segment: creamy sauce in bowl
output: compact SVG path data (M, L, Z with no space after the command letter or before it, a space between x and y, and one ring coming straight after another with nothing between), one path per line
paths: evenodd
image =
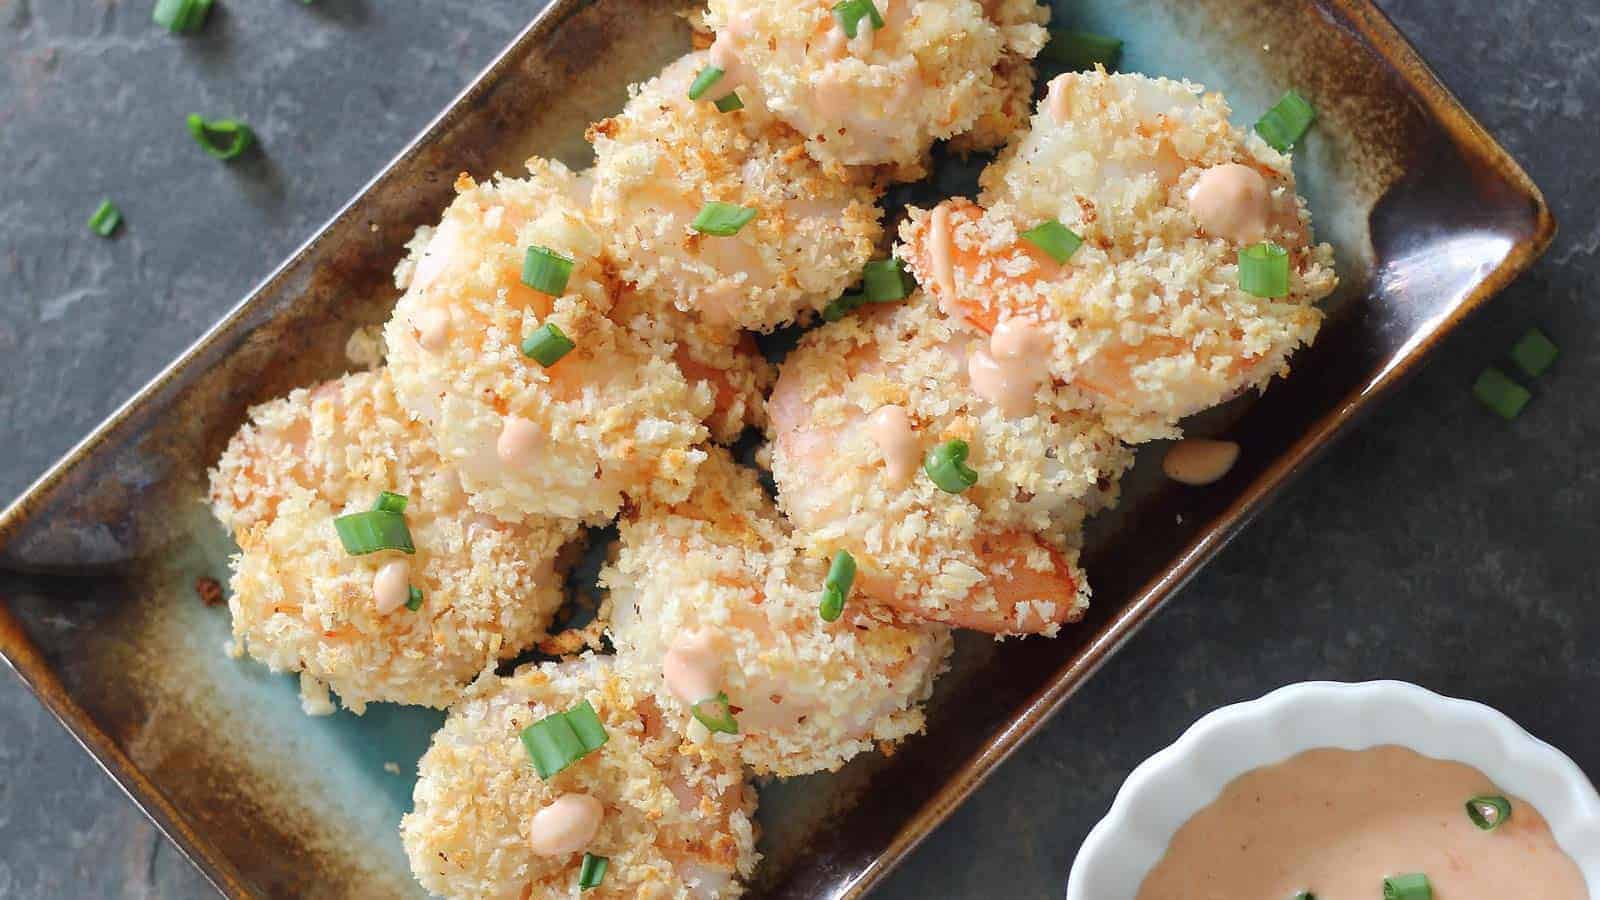
M1249 772L1230 783L1216 800L1189 819L1174 836L1164 856L1141 884L1137 900L1287 900L1306 890L1320 900L1371 900L1383 896L1383 879L1413 872L1428 876L1435 900L1502 900L1508 898L1587 900L1590 896L1576 863L1560 849L1544 819L1532 805L1510 796L1511 815L1493 830L1481 830L1468 816L1464 805L1473 797L1502 794L1482 772L1468 765L1426 757L1406 748L1391 745L1358 751L1319 748Z

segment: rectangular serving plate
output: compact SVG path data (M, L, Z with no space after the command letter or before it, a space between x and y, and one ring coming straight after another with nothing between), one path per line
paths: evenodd
M413 766L440 714L378 704L365 717L304 718L290 678L223 655L228 615L194 599L196 577L224 577L231 542L203 509L204 473L252 404L345 370L344 342L354 328L383 321L395 294L389 275L414 227L436 221L457 174L515 173L533 153L586 166L585 125L621 107L627 83L647 77L689 46L680 1L555 0L422 135L253 293L0 514L0 655L165 833L229 896L415 896L394 826L409 803ZM1146 457L1129 483L1122 508L1096 524L1084 558L1096 590L1090 617L1055 640L994 641L966 634L930 708L929 730L888 757L861 758L839 772L762 787L765 865L753 893L773 897L859 897L937 825L1313 458L1418 364L1438 340L1543 252L1556 228L1536 186L1439 83L1384 16L1363 0L1081 0L1057 23L1125 38L1124 70L1192 79L1227 93L1240 122L1250 121L1291 84L1315 102L1321 119L1295 161L1320 237L1336 244L1343 284L1316 345L1295 358L1293 376L1210 416L1246 449L1227 479L1203 491L1164 484Z

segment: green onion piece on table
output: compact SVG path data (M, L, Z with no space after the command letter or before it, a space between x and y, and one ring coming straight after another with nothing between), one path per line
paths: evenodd
M704 204L690 226L698 232L715 236L733 236L756 216L756 211L739 205L715 201L711 201Z
M893 257L882 260L875 260L866 264L863 273L863 300L868 303L881 303L902 300L909 296L916 286L914 281L906 270L904 261Z
M691 709L693 717L712 732L734 734L738 734L738 725L733 713L726 693L720 692L715 696L695 703Z
M408 610L413 611L419 610L425 601L425 596L422 590L414 586L410 586L406 606Z
M574 268L574 260L545 247L535 245L527 248L521 278L524 284L540 292L553 296L558 296L564 293Z
M224 161L235 159L245 152L255 140L251 129L243 123L233 119L208 120L198 114L190 114L186 120L187 126L194 139L209 156Z
M1074 71L1092 71L1096 65L1102 65L1109 71L1114 71L1119 60L1124 42L1115 38L1087 32L1064 29L1049 29L1050 39L1040 53L1039 57Z
M547 368L554 365L575 348L575 344L555 323L546 323L531 333L522 341L520 349L523 355L536 361L542 366Z
M1558 356L1558 348L1541 330L1534 328L1525 333L1512 348L1510 354L1513 361L1528 377L1536 377L1548 370Z
M334 525L345 551L351 555L363 555L385 550L397 550L410 554L416 553L404 514L382 509L375 509L334 518Z
M603 881L608 868L609 859L585 852L581 865L579 877L579 890L588 890L600 886Z
M1255 130L1270 146L1281 152L1287 152L1293 149L1303 137L1316 119L1316 110L1301 94L1291 89L1271 108L1261 118L1254 126Z
M1289 294L1289 257L1286 249L1268 240L1240 249L1238 257L1238 276L1240 288L1249 294L1264 298L1282 298Z
M924 470L940 489L950 493L960 493L969 488L978 481L978 473L964 464L970 450L966 441L954 439L935 446L925 455Z
M730 93L714 102L714 106L719 112L726 113L738 110L743 109L744 105L741 99L735 91Z
M173 33L187 33L197 31L204 24L214 0L157 0L152 12L152 19L154 23L166 28Z
M1480 373L1473 386L1473 393L1484 405L1504 419L1509 421L1516 418L1531 399L1531 395L1529 391L1498 369L1491 367Z
M836 621L841 615L856 572L856 564L851 554L845 550L839 550L832 561L825 583L823 594L819 607L819 616L826 622Z
M119 209L109 200L104 200L89 219L88 228L94 233L102 237L110 237L122 223L122 215Z
M381 492L374 505L374 509L397 513L405 513L408 503L408 496L388 491Z
M1410 873L1386 878L1383 885L1383 900L1432 900L1433 894L1430 882L1424 873Z
M848 37L854 39L858 34L860 20L867 18L874 30L885 27L885 22L875 5L869 0L843 0L832 7L833 15Z
M1081 237L1058 221L1048 220L1022 233L1021 237L1038 248L1049 256L1058 264L1065 264L1083 243Z
M687 95L690 100L698 100L725 75L724 70L715 66L707 66L698 73L688 89Z
M1470 821L1481 830L1491 831L1497 828L1512 816L1512 807L1508 799L1499 795L1484 795L1471 798L1464 805Z

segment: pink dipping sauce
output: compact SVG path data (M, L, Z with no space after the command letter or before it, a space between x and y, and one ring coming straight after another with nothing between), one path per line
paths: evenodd
M1048 363L1052 347L1049 336L1035 323L1026 319L1006 319L996 325L991 335L988 349L975 349L968 360L968 373L974 391L997 407L1005 417L1013 419L1028 415L1034 410L1038 389L1049 380Z
M1475 796L1501 794L1483 773L1465 764L1434 759L1393 745L1358 751L1321 749L1305 752L1282 763L1253 770L1229 783L1219 798L1190 818L1174 836L1165 855L1140 886L1138 900L1285 900L1309 890L1320 900L1374 900L1383 896L1384 877L1419 872L1429 878L1436 900L1506 900L1510 898L1586 900L1590 897L1578 866L1558 846L1547 824L1534 807L1513 797L1511 817L1491 832L1478 829L1465 813L1465 801Z
M868 419L868 431L883 457L887 476L892 484L901 485L910 480L920 461L920 444L906 409L896 405L885 405L876 410Z
M1237 244L1253 244L1263 239L1273 215L1273 207L1269 188L1264 177L1255 170L1240 164L1229 163L1210 167L1202 173L1188 193L1190 212L1196 222L1209 234Z

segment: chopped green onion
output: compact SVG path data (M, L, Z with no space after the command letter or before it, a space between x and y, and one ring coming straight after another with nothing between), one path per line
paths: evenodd
M1264 241L1239 250L1238 258L1238 279L1240 288L1249 294L1264 298L1282 298L1289 294L1289 257L1286 249L1270 241Z
M1512 816L1512 806L1506 797L1498 795L1484 795L1471 798L1465 804L1467 815L1474 825L1483 831L1491 831L1498 827Z
M744 105L741 99L735 91L730 93L714 102L714 106L719 112L726 113L738 110L743 109Z
M1254 126L1255 130L1270 146L1281 152L1289 152L1302 139L1316 118L1316 110L1301 94L1291 89L1270 109L1260 119Z
M732 712L728 697L725 692L720 692L715 696L695 703L690 709L694 717L711 732L738 734L738 724Z
M906 270L904 261L894 257L888 259L871 261L865 265L863 275L863 292L865 302L873 303L891 302L907 298L917 285Z
M1511 355L1512 359L1522 371L1530 377L1536 377L1548 370L1558 355L1558 348L1541 330L1534 328L1525 333L1512 348Z
M875 5L869 0L843 0L832 7L833 15L848 37L852 39L857 38L860 21L864 18L869 19L872 28L876 30L885 27L885 22Z
M960 493L974 485L978 479L978 473L964 464L970 451L967 442L956 438L937 445L928 452L924 461L924 470L939 488L950 493Z
M1294 895L1293 900L1316 900L1316 896L1312 893L1308 891L1301 891Z
M1121 54L1123 42L1119 39L1086 32L1063 29L1049 29L1050 39L1040 53L1040 57L1075 71L1091 71L1097 64L1102 65L1109 71L1114 71Z
M551 367L575 348L575 343L565 335L563 331L553 323L548 322L525 337L521 344L521 352L544 367Z
M830 322L838 321L867 302L864 294L858 292L844 294L827 305L822 312L824 320Z
M521 279L524 284L540 292L553 296L564 294L574 267L574 260L545 247L535 245L527 248Z
M119 209L109 200L103 200L88 222L88 228L94 233L102 237L110 237L116 230L122 222L122 215Z
M609 736L590 701L584 700L565 713L569 723L587 752L598 749L609 740Z
M819 616L826 622L836 621L841 615L856 572L856 564L850 552L841 549L835 555L826 578L822 599L819 606Z
M254 134L246 124L233 119L208 120L198 114L190 114L186 120L188 129L196 141L208 155L220 160L232 160L241 155L254 141Z
M523 729L520 737L540 777L547 780L607 742L608 736L591 704L585 701L568 711L551 714Z
M415 553L415 548L403 514L381 509L377 509L337 517L334 521L335 528L346 552L351 555L363 555L384 550L397 550L410 554Z
M419 610L423 604L425 599L425 595L420 589L414 586L410 586L406 606L408 610L413 611Z
M1530 392L1498 369L1491 367L1480 373L1473 386L1473 393L1484 405L1503 418L1509 421L1517 417L1532 397Z
M602 883L608 868L609 861L607 857L598 856L586 852L582 861L579 877L579 890L586 890L598 887Z
M1022 233L1021 237L1038 248L1049 256L1058 264L1065 264L1083 243L1081 237L1058 221L1053 219L1044 222Z
M184 33L196 31L203 25L214 0L157 0L152 13L152 20L157 24L168 29L174 33Z
M1432 900L1433 894L1430 882L1424 873L1409 873L1384 879L1383 892L1383 900Z
M696 231L716 236L732 236L755 217L756 210L733 204L716 201L712 201L704 204L691 225Z
M725 75L724 69L714 66L707 66L698 73L688 89L687 95L690 100L698 100Z
M374 509L397 513L404 513L408 504L408 496L387 491L382 491L375 502Z

